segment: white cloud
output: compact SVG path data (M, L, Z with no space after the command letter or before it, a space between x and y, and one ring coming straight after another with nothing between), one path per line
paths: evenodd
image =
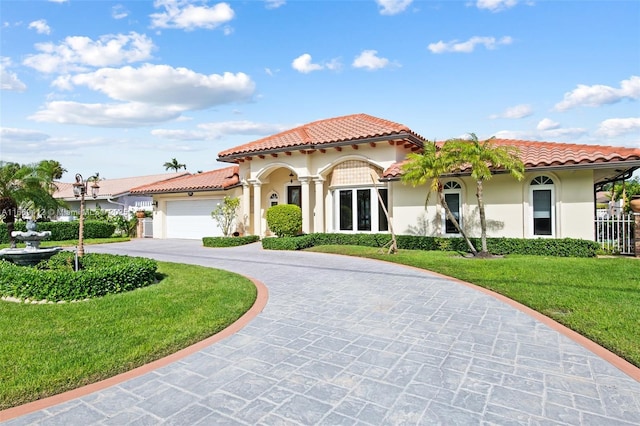
M195 1L191 0L157 0L153 3L155 8L164 9L163 13L155 13L150 15L152 28L169 28L184 29L188 31L200 28L209 29L214 29L230 21L234 18L235 13L228 3L221 2L210 7L206 6L197 6Z
M103 93L112 99L130 102L136 102L159 106L179 111L203 109L218 105L249 100L255 91L255 84L248 75L241 73L229 73L204 75L185 68L176 68L166 65L145 64L137 69L129 66L121 68L104 68L94 72L75 75L63 79L68 85L83 86Z
M365 68L369 70L374 70L383 68L389 65L389 60L385 58L377 57L377 50L364 50L353 60L352 66L356 68Z
M15 91L21 92L26 90L27 86L18 78L17 74L12 72L7 69L11 66L11 62L10 58L6 57L0 57L0 90Z
M376 2L380 7L380 15L393 15L398 14L406 10L413 1L414 0L376 0Z
M132 32L130 34L104 35L95 41L87 37L77 36L68 37L60 44L56 45L52 43L39 43L34 47L42 53L28 56L22 63L44 73L76 71L85 71L89 67L98 67L118 65L124 63L130 63L142 61L150 58L152 51L155 47L152 41L145 35Z
M88 104L66 101L54 101L47 103L44 107L29 118L35 121L108 127L131 127L148 125L182 118L182 113L189 110L200 110L223 104L246 101L250 100L255 90L255 83L244 73L231 73L204 75L185 68L174 68L169 66L145 64L137 69L129 66L118 69L105 68L89 73L60 77L54 82L54 86L71 90L77 86L83 86L102 93L112 99L122 103L96 103Z
M601 122L597 131L595 132L599 135L610 137L614 137L629 133L638 132L640 135L640 117L631 117L629 118L620 118L608 119Z
M112 19L113 18L117 20L125 18L129 15L130 11L126 9L126 7L121 4L116 4L118 5L113 6L111 12Z
M198 130L181 130L159 129L152 130L152 135L166 139L177 140L216 140L221 138L226 135L269 135L287 130L292 127L285 125L280 125L264 123L257 123L249 121L228 121L224 122L205 123L197 126Z
M486 9L492 12L496 12L504 10L514 6L519 2L516 0L477 0L476 5L478 9Z
M560 123L554 121L548 118L544 118L538 123L536 128L540 131L551 130L560 128Z
M265 0L267 10L268 9L275 9L280 7L286 4L286 0Z
M5 144L9 144L27 142L37 142L45 140L49 138L49 135L41 132L28 129L11 128L3 127L0 130L0 138Z
M533 140L557 142L573 142L583 137L588 134L587 129L581 128L559 128L540 131L523 131L503 130L494 134L495 137L501 139L510 139Z
M164 107L158 107L141 103L132 102L119 104L84 104L76 102L62 101L54 101L46 104L44 109L40 110L28 118L35 121L63 124L77 124L101 127L136 127L150 125L175 119L180 116L180 111Z
M505 111L500 114L495 114L490 116L491 119L501 118L516 119L524 118L533 114L533 111L531 106L527 104L521 104L506 109Z
M51 33L51 30L46 21L46 20L43 19L31 22L28 26L29 29L35 29L38 34L47 34L47 35Z
M292 65L293 68L298 71L305 74L314 71L322 70L324 68L323 65L317 64L312 63L312 58L310 54L306 53L293 60Z
M632 76L627 80L621 81L620 88L616 88L603 85L597 85L589 86L580 84L571 92L565 93L563 101L556 104L554 109L558 111L565 111L572 108L583 106L598 107L607 104L611 104L619 102L625 99L635 100L640 99L640 76Z
M448 52L467 53L473 52L473 51L477 45L482 45L487 49L491 50L496 48L500 45L510 45L513 41L512 37L507 36L497 39L494 37L485 37L475 36L464 42L459 42L455 40L447 42L441 41L429 44L428 48L431 52L436 54Z

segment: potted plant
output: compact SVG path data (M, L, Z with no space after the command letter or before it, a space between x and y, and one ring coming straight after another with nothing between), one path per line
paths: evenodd
M630 209L634 212L636 213L640 213L640 195L634 195L629 202Z

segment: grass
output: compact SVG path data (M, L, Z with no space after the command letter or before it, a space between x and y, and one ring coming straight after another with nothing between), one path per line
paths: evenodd
M77 303L34 305L5 302L0 303L0 409L5 409L56 394L110 377L168 355L221 331L245 313L255 303L256 287L248 280L236 274L205 267L162 262L158 262L161 281L157 284L133 291Z
M412 266L436 272L463 280L491 290L523 304L551 318L588 338L640 368L640 260L632 258L564 258L533 256L511 256L489 259L469 259L452 252L420 251L400 250L398 254L389 255L376 248L349 246L319 246L308 250L378 259Z

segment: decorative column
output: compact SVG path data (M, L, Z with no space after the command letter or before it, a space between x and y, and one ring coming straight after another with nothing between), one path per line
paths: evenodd
M254 223L253 234L255 235L262 236L263 234L261 225L262 225L261 209L262 205L261 202L261 183L258 181L254 182L253 181L254 203Z
M241 208L242 214L241 219L244 235L248 235L249 231L250 230L246 228L250 225L249 219L250 221L250 187L249 183L244 179L242 182L242 210Z
M313 179L315 184L315 195L314 218L314 227L313 232L320 233L325 232L324 227L324 180L320 177Z
M298 177L301 184L301 199L302 221L302 231L306 234L310 233L310 197L309 182L309 178L302 178Z

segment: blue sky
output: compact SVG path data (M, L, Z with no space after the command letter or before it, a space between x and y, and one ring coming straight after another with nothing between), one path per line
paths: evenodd
M69 172L62 179L70 182L74 173L112 178L165 173L163 164L174 157L192 172L212 170L227 165L216 161L218 152L304 123L348 114L365 113L404 124L428 139L442 140L474 132L482 139L491 136L573 143L640 147L640 1L533 1L505 0L449 1L386 0L322 1L287 0L222 2L181 0L133 1L0 1L0 159L24 163L48 159L58 160Z

